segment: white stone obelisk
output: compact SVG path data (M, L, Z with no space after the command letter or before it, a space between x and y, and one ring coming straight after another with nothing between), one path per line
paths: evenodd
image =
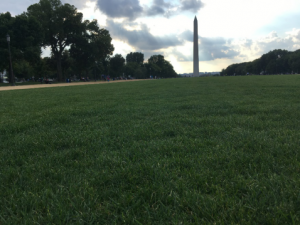
M194 78L196 75L198 78L199 74L199 56L198 39L198 22L196 17L195 15L194 24L194 47L193 52L194 50L193 65L193 74Z

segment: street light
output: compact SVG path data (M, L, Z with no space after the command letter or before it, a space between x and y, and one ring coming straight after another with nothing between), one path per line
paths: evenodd
M7 36L8 47L9 53L10 67L10 72L11 76L10 76L12 84L10 85L15 86L15 80L13 72L11 57L10 44L10 36L7 34L6 38Z

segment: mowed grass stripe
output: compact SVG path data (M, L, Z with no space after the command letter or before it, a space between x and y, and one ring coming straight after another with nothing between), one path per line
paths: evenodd
M0 93L0 221L4 224L186 224L298 224L300 208L300 165L299 160L300 128L300 76L249 76L245 77L220 77L158 80L141 82L119 83L112 85L92 85L71 87L8 91Z

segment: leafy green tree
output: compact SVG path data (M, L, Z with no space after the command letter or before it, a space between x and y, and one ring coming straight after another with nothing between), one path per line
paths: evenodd
M19 78L23 78L28 79L34 76L35 72L34 67L28 61L24 60L19 60L18 63L14 64L13 70L14 68L14 73L15 77Z
M138 67L134 72L133 76L138 79L143 79L147 78L147 69L144 67Z
M11 35L12 33L12 26L14 19L8 11L7 13L1 14L0 15L0 70L1 72L5 70L10 72L9 54L8 49L8 44L6 39L6 35L9 34ZM13 42L11 37L11 44L12 59L14 59L14 45L12 45L16 42L14 40ZM9 76L9 80L11 83L11 76ZM2 79L0 82L3 82Z
M291 57L290 61L291 69L293 72L299 74L300 70L300 49L298 52L298 57L295 53L295 56Z
M277 49L263 55L258 59L254 60L251 62L235 64L232 64L222 71L222 74L233 75L233 74L240 75L247 73L254 74L274 74L298 72L300 71L300 50L293 52L289 52L286 50Z
M34 72L36 80L38 78L49 77L54 78L56 74L57 70L56 69L56 62L52 59L54 58L44 57L45 58L41 58L41 59L34 68L35 72Z
M69 51L67 50L66 49L63 53L62 58L62 68L63 78L65 79L74 76L76 74L77 70L76 66L77 64L76 60L72 57L71 56Z
M110 66L110 59L111 59L110 55L108 55L99 62L97 62L97 64L101 73L108 74L109 74Z
M238 64L235 69L235 74L244 75L248 74L247 73L246 68L246 63L240 63L242 64Z
M131 53L127 54L126 59L126 63L137 63L138 65L142 65L144 61L144 54L139 52L129 52Z
M266 67L266 70L268 74L276 74L277 73L276 68L276 62L277 61L273 60L269 62Z
M158 66L159 67L163 67L165 61L164 56L160 55L155 55L151 56L148 60L149 65L150 64L154 64Z
M75 59L77 67L80 72L85 71L87 77L88 70L92 68L100 68L99 63L108 56L113 54L114 48L111 42L112 39L109 33L106 29L100 29L97 24L97 20L89 21L84 21L85 27L85 32L82 36L77 36L74 43L70 49L71 56Z
M148 79L151 75L154 76L161 71L161 68L155 64L153 63L144 63L144 67L146 68L147 72L147 77Z
M91 69L92 71L92 75L91 77L96 80L101 79L101 75L105 72L105 68L103 64L103 60L99 61L96 61L94 65L93 65Z
M130 76L135 76L134 73L135 75L135 71L141 66L137 63L135 62L127 62L124 68L124 71L127 76L130 75Z
M0 15L0 71L8 70L9 66L8 44L6 39L6 35L9 34L10 36L10 40L11 52L13 67L18 76L27 75L32 72L32 67L36 65L39 62L41 53L41 45L43 37L43 33L42 28L39 22L33 17L23 14L14 17L13 18L9 12Z
M129 75L134 77L135 78L139 79L143 79L147 78L147 69L144 64L141 65L135 62L128 62L130 63L126 63L124 70L126 75L128 76Z
M176 77L177 75L177 74L174 69L171 63L170 62L165 60L164 62L164 66L163 66L161 71L159 72L158 76L160 77L164 77L169 78Z
M121 56L123 55L117 54L111 58L110 61L110 71L109 71L111 76L113 77L117 77L122 75L124 71L124 69L125 59Z
M75 7L69 4L62 4L60 0L40 0L39 3L34 4L28 7L27 11L27 15L35 17L41 24L43 28L44 32L44 36L42 44L43 47L47 47L50 46L52 53L56 60L57 64L57 68L58 80L62 82L62 69L61 65L62 61L62 55L64 50L78 39L77 37L81 35L86 32L86 25L83 21L82 23L83 17L82 13L79 13Z
M148 70L148 75L153 75L159 77L163 77L167 78L176 77L177 75L171 63L164 59L164 56L160 55L152 55L148 60L148 64L146 64L147 72Z

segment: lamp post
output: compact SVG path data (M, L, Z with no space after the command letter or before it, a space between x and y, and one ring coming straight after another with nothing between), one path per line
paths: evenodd
M15 86L15 80L13 72L11 57L10 44L10 37L7 33L7 38L8 46L9 54L10 68L10 77L12 84L10 85Z

